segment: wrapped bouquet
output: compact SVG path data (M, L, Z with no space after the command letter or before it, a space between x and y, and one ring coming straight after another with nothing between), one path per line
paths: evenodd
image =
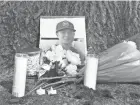
M51 74L50 72L53 71L54 74L55 72L55 75L52 75L55 76L69 75L73 76L77 74L79 69L78 67L81 65L81 61L80 56L79 54L74 52L70 50L66 50L60 45L53 45L49 50L45 51L42 52L42 58L41 56L42 61L41 65L41 69L40 69L38 74L39 76L40 77L46 74L49 74L46 76L52 76Z

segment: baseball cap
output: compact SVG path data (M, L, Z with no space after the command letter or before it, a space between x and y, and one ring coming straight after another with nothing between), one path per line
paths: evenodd
M66 29L70 29L74 31L77 31L74 29L74 25L70 22L66 20L64 21L62 21L57 24L56 28L56 32Z

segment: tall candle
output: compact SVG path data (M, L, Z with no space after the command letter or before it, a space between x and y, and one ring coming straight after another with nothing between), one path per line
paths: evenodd
M23 97L25 93L26 78L27 64L28 60L27 55L23 54L18 54L18 52L15 56L15 67L14 76L13 85L12 94L17 97Z
M96 82L97 76L98 62L98 58L96 57L92 54L88 54L86 59L87 63L86 61L87 65L86 63L86 69L84 75L84 85L88 87L93 89L94 91L96 88Z

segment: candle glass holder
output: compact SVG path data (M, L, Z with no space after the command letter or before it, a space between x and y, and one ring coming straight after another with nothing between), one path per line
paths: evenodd
M25 93L25 89L26 79L27 68L28 56L27 54L17 53L15 55L15 61L14 76L13 83L12 92L13 96L18 97L23 97Z
M97 76L98 62L98 56L95 54L87 54L86 61L86 67L84 75L84 85L88 87L93 89L94 91L96 88L96 80Z

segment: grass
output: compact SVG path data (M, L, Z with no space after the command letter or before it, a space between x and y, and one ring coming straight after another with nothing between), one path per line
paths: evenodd
M87 88L85 87L81 84L76 85L72 84L65 87L57 90L57 95L54 95L50 96L46 94L46 95L39 96L34 93L30 96L21 98L19 102L11 104L14 105L55 105L140 105L140 88L139 84L125 84L113 83L109 83L107 84L97 84L96 90L95 91ZM0 83L5 89L1 89L0 94L1 94L0 99L0 101L1 105L8 105L10 104L9 101L12 97L10 91L12 87L12 80L7 81L7 80ZM27 83L26 90L31 88L33 85L27 79Z
M126 84L120 83L98 83L95 91L87 88L85 87L81 84L75 85L73 84L66 86L63 88L57 90L57 94L55 95L50 96L46 94L47 95L38 96L34 91L32 95L29 95L31 96L21 98L19 102L10 104L10 101L12 97L11 93L12 89L13 73L11 72L6 72L2 74L1 73L0 90L0 105L140 105L140 88L139 84L130 84L124 83ZM26 85L26 92L30 90L33 86L34 84L34 80L28 79Z

